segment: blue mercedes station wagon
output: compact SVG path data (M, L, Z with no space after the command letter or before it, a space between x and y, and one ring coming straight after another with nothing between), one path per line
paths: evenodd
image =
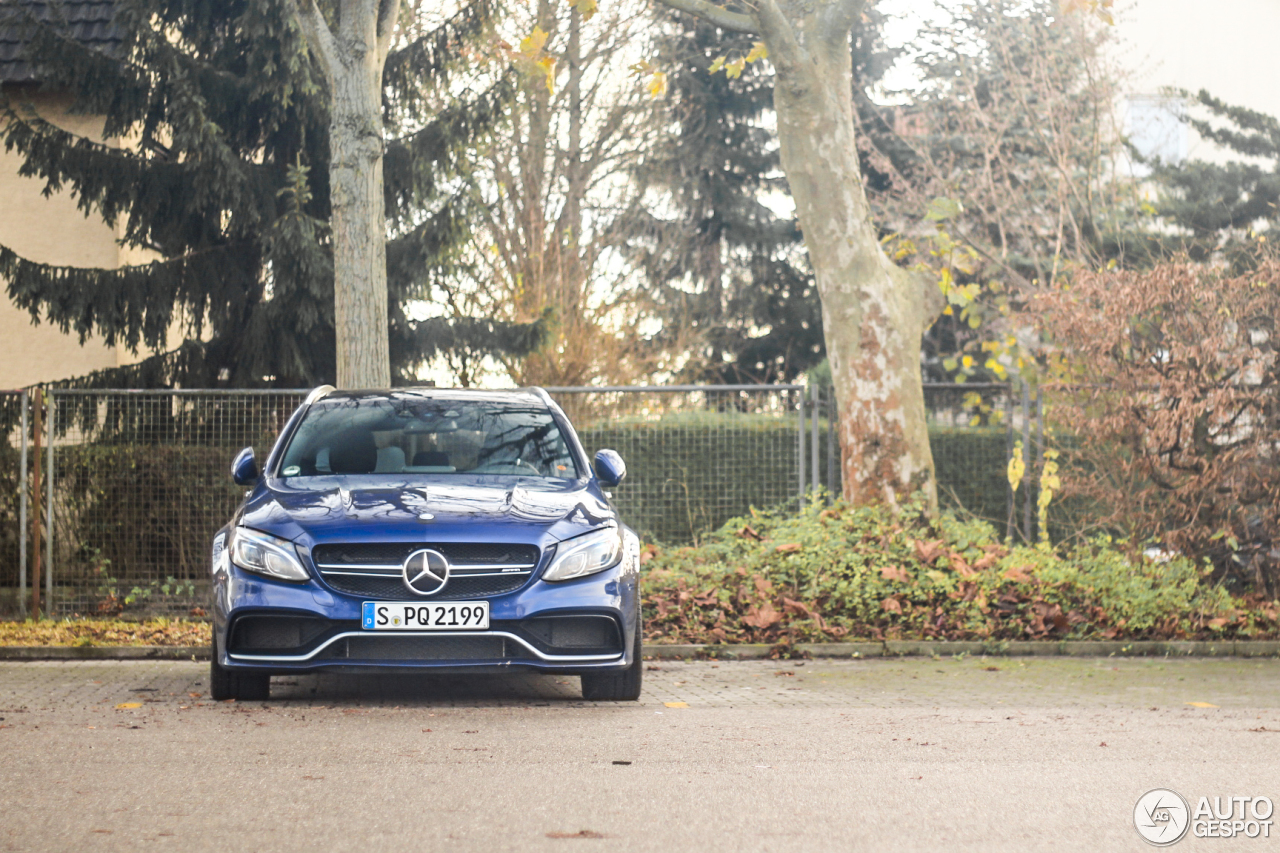
M233 480L250 488L231 522L214 537L211 693L214 699L266 699L272 675L312 672L365 673L497 673L517 670L580 676L585 699L636 700L642 677L638 538L619 519L609 492L626 474L618 454L602 449L591 464L564 413L542 389L490 392L427 388L348 392L325 386L312 392L286 425L262 467L248 447L232 463Z

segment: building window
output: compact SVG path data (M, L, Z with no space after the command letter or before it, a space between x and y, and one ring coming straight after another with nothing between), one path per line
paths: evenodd
M1133 163L1135 175L1143 178L1151 172L1148 164L1157 161L1165 165L1178 165L1186 159L1188 152L1188 140L1185 104L1181 99L1162 95L1134 95L1127 98L1126 123L1126 137L1137 153L1146 163Z

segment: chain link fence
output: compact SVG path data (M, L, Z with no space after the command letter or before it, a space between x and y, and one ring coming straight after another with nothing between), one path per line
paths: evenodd
M804 450L800 440L804 385L676 386L546 389L567 413L589 455L605 447L617 450L628 465L628 479L614 494L622 517L646 540L667 543L696 543L700 535L752 507L770 507L797 500L804 489L801 460Z
M4 437L0 445L0 613L14 613L19 605L18 596L25 587L24 579L20 576L27 557L28 531L26 475L27 449L24 443L28 396L24 391L0 392L0 429Z
M18 616L31 611L34 573L41 572L41 610L54 614L186 614L205 603L208 592L208 549L212 535L233 513L245 491L231 483L228 463L239 449L252 445L261 460L307 391L135 391L54 389L0 394L0 424L7 439L0 447L0 615ZM589 456L606 447L619 451L628 466L628 480L614 492L620 512L645 540L689 545L730 518L756 508L796 506L822 486L828 496L841 490L834 400L828 390L797 385L550 388L546 389L567 412ZM931 436L942 502L988 518L1011 533L1022 528L1004 472L1017 435L1030 430L1035 414L1003 385L925 386ZM44 527L38 554L33 544L33 525ZM36 465L42 481L34 495Z

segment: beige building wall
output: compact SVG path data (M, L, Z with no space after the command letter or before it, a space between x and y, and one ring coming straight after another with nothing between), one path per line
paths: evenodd
M1280 77L1276 76L1274 44L1280 29L1280 0L1119 0L1117 20L1118 62L1130 75L1125 87L1132 96L1157 96L1164 87L1182 88L1194 94L1202 89L1230 104L1243 106L1280 117ZM1221 160L1224 154L1189 130L1180 142L1184 156L1190 159Z
M84 216L68 191L43 197L44 181L17 175L22 159L16 152L6 152L0 145L0 244L35 262L78 267L114 268L125 262L137 262L139 253L122 249L116 242L116 233L96 215ZM106 347L98 336L89 338L82 347L75 331L65 334L45 320L34 326L30 314L14 305L7 295L7 282L0 278L4 296L0 300L0 389L10 389L83 375L95 370L136 362L150 353L141 351L135 356L123 347ZM68 97L28 92L22 93L31 99L44 119L74 133L101 141L102 118L68 115Z

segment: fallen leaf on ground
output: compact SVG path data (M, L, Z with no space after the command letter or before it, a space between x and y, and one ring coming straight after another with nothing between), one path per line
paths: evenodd
M1214 704L1202 702L1188 702L1184 704L1186 704L1194 707L1201 708L1216 708L1220 706Z
M906 583L910 580L908 573L900 567L896 566L886 566L880 568L880 573L883 578L887 580L893 580Z
M142 707L142 703L138 702L124 702L126 703L121 703L114 706L118 709L134 709Z
M689 708L688 704L684 702L666 702L663 706L670 708Z

